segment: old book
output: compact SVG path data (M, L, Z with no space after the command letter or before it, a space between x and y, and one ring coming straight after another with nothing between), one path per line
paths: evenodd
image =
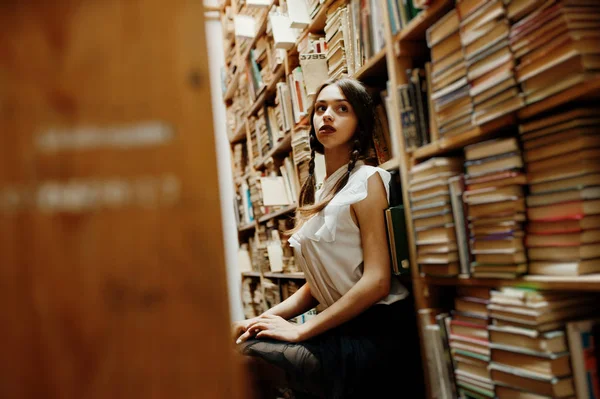
M549 332L541 333L535 330L509 326L498 326L490 325L488 328L490 336L490 341L494 344L500 344L505 346L518 347L528 349L539 352L550 353L560 353L568 351L565 333L560 330Z
M459 21L458 14L456 9L452 9L452 10L438 20L427 29L426 34L426 38L428 47L431 48L438 43L449 36L453 33L457 31L459 27Z
M561 276L577 276L594 273L600 273L600 258L595 258L595 259L568 261L531 261L529 264L529 273L536 275Z

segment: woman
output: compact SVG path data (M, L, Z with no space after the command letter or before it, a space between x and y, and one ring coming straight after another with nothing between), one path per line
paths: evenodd
M344 398L383 398L383 388L390 389L391 378L397 377L398 367L404 361L400 356L400 314L412 310L403 303L409 292L391 275L384 212L388 206L390 174L382 169L365 165L364 161L372 149L372 135L376 125L374 108L370 95L358 81L350 78L327 82L317 91L311 113L309 177L301 189L294 232L289 241L294 250L297 261L305 273L306 283L295 294L258 317L234 324L234 332L242 353L264 360L284 372L297 397ZM327 175L322 188L316 191L314 169L315 151L324 154ZM312 308L320 303L326 309L303 324L295 325L286 321Z

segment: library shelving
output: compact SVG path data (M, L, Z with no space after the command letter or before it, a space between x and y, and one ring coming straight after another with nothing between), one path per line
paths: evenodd
M450 309L461 290L476 288L500 290L507 288L553 292L585 292L591 294L600 292L600 275L594 273L577 276L542 275L523 273L507 278L474 278L467 262L468 271L445 276L427 274L421 269L417 233L423 229L415 227L411 185L411 172L436 159L463 159L470 149L498 139L517 143L519 155L530 148L519 131L532 121L550 118L574 107L591 104L598 111L597 101L600 97L600 78L597 65L598 49L592 50L596 64L574 50L563 57L581 56L580 74L565 82L562 88L552 88L550 82L556 81L556 62L540 66L545 52L560 51L561 39L551 35L536 39L545 47L538 51L534 47L528 63L539 67L536 73L549 76L534 92L527 88L531 81L520 70L529 66L520 60L529 54L513 47L523 33L513 27L525 20L533 26L540 23L538 14L559 22L562 14L583 12L564 8L562 0L520 2L508 0L429 0L373 0L369 18L380 18L370 26L368 51L360 41L361 59L347 59L343 75L357 78L375 91L376 97L385 92L384 104L389 128L389 155L379 163L381 167L399 173L406 224L410 270L409 278L418 314L435 309ZM236 39L233 61L238 63L231 85L224 85L225 100L228 107L240 94L239 89L253 83L239 80L246 72L245 67L255 45L267 35L271 38L274 51L284 50L280 64L269 69L273 77L255 99L248 99L241 124L235 125L230 136L235 159L234 145L243 145L247 161L236 171L236 181L246 180L253 175L275 170L277 176L286 156L293 164L293 185L299 190L302 173L302 133L307 131L306 109L298 113L297 104L292 107L292 119L278 141L271 143L264 154L254 145L260 137L250 118L262 110L269 116L265 106L279 107L282 98L281 83L309 83L310 77L298 82L299 56L313 45L311 41L323 37L335 18L334 6L345 7L350 16L356 9L356 1L309 1L305 1L310 21L293 20L301 26L292 39L272 39L276 27L272 26L267 13L286 15L285 3L280 1L263 8L256 25L257 34L242 53L237 47L241 40ZM240 240L247 240L250 233L258 235L261 226L292 215L296 205L292 201L252 220L239 222ZM449 77L441 84L445 71L431 71L449 56L457 57L455 63L463 69L455 73L457 83L464 74L464 83L455 89ZM282 281L302 278L298 271L278 272L256 270L242 274L249 278ZM506 88L482 100L479 95L494 90L496 82L483 87L481 81L505 64ZM459 110L467 110L465 123L456 129L456 121L439 110L462 99ZM404 94L426 84L423 104L407 101ZM429 111L412 124L406 122L407 105ZM424 320L419 318L422 358L429 358ZM590 155L585 166L590 173L599 173L598 155ZM493 68L486 64L491 54L503 54L507 59ZM427 121L417 144L413 143L414 125L421 122ZM410 77L414 75L424 71L425 80L416 86ZM461 243L472 257L471 240L465 234ZM583 2L592 15L599 15L600 11L592 2ZM433 384L431 370L425 369L424 375L428 388ZM495 40L482 47L479 41L486 33ZM356 42L346 46L345 57L356 51ZM520 167L525 178L529 178L527 158ZM599 27L593 24L590 35L597 40ZM526 193L531 182L525 179L519 189ZM239 5L234 2L232 8L236 10L250 7L250 3ZM595 147L600 147L594 139L597 132L588 136ZM498 104L509 104L495 115ZM461 163L458 175L463 175L465 164ZM520 213L526 214L531 207L524 206ZM568 40L577 43L578 37L572 35ZM518 250L526 253L529 248L524 246ZM465 205L465 218L471 209ZM327 71L330 78L337 69ZM492 29L504 29L500 34Z

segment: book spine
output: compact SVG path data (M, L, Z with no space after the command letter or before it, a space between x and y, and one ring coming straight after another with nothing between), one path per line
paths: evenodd
M398 88L400 101L399 101L401 124L402 130L405 140L407 150L413 150L417 148L419 143L414 110L411 105L409 90L409 85L400 85Z
M468 243L468 237L465 206L462 195L464 191L464 175L459 175L449 179L449 186L450 196L456 234L457 244L459 252L460 268L461 274L468 276L470 275L470 265L471 261Z

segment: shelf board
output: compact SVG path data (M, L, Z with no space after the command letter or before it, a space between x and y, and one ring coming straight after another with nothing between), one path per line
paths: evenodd
M464 146L472 144L491 137L495 133L501 129L516 124L516 118L514 114L508 114L483 125L477 126L466 132L450 137L440 139L434 142L418 148L412 152L413 158L420 160L444 154L464 147Z
M265 272L262 276L269 278L292 279L305 279L305 277L303 272L290 273L281 273L269 272Z
M431 285L446 286L473 286L496 287L505 286L551 290L593 291L600 291L600 274L587 275L575 277L549 276L540 276L528 275L514 279L491 279L459 278L434 277L428 276L420 277L425 284Z
M295 44L289 51L290 54L297 53L299 43L305 38L307 34L312 33L316 33L323 32L325 27L326 19L326 14L327 10L331 4L333 4L335 0L326 0L322 5L321 3L320 9L307 27L299 36Z
M241 275L244 277L260 277L260 272L250 271L244 271L246 272L241 272Z
M252 223L245 224L238 227L238 232L245 232L250 231L255 229L255 227L256 227L254 222L250 222Z
M517 111L517 115L520 120L527 119L546 111L575 100L579 101L583 100L600 99L600 77L595 78L578 84L570 88L545 99L527 106Z
M436 0L427 8L422 11L413 19L408 23L406 27L399 32L394 38L394 42L425 40L425 36L426 30L444 14L451 9L454 2L453 0Z
M237 88L237 80L238 82L237 75L237 71L236 71L233 76L232 80L226 90L226 91L223 96L223 100L226 102L232 99L235 92Z
M259 218L259 223L262 223L274 218L284 215L290 212L292 212L296 210L297 206L298 205L294 204L275 212L273 212L263 216L263 217Z
M266 86L258 97L246 113L247 117L254 115L258 110L265 102L270 97L275 94L276 90L276 85L284 75L284 65L279 65L275 72L273 74L273 78L270 84Z
M276 155L289 153L292 149L291 144L291 132L288 132L278 144L274 147L263 157L261 162L256 166L256 169L264 169L266 166L266 161L270 158Z
M259 28L257 31L255 36L250 41L247 48L246 48L239 61L238 66L244 65L249 55L251 50L255 45L258 40L266 31L269 11L275 2L271 2L267 8L266 6L266 12L264 16L259 21Z
M395 157L379 165L379 167L383 169L388 170L398 169L400 164L400 159Z
M366 78L375 76L379 75L383 71L385 71L387 76L386 53L386 49L385 47L372 57L355 73L353 77L358 80L363 80Z
M243 122L238 128L234 136L230 138L230 143L233 144L243 140L246 138L245 124Z

